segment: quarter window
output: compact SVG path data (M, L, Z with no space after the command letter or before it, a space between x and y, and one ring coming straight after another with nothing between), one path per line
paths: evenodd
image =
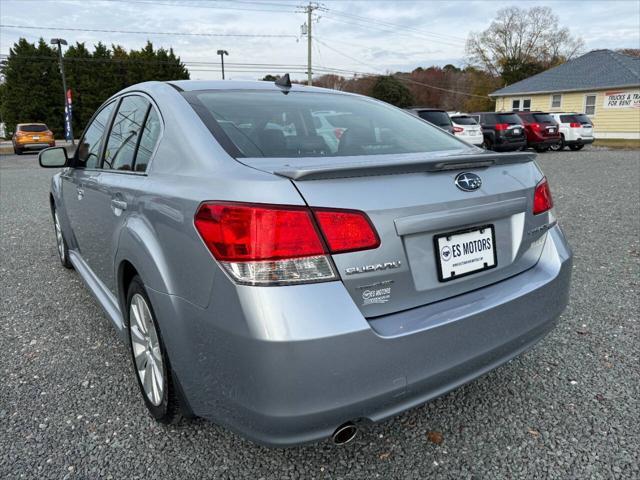
M99 161L100 147L101 149L103 135L105 131L115 105L115 101L102 109L87 128L78 146L77 152L77 159L79 163L78 167L91 168L97 168Z
M553 96L552 94L551 108L561 108L561 104L562 96L561 94L554 94Z
M588 115L595 115L596 109L596 95L586 95L585 98L585 114Z
M136 148L141 130L150 105L149 101L142 97L137 95L123 97L113 122L103 160L103 168L116 170L131 171L134 167L134 160Z
M161 128L161 124L159 116L154 108L151 107L144 126L140 140L134 166L134 170L138 172L144 172L152 155L160 135Z

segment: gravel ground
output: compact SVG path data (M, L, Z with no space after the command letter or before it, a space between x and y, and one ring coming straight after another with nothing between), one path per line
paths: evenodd
M194 420L167 427L155 424L145 412L125 349L112 327L75 272L62 269L57 258L47 199L50 171L37 168L36 155L0 157L1 302L0 319L0 478L337 478L507 478L640 478L640 410L639 307L640 257L640 151L607 151L586 149L581 152L550 153L539 156L554 193L558 217L576 253L571 301L557 329L534 349L492 373L437 400L362 432L353 443L339 448L327 442L282 451L259 447L207 421Z

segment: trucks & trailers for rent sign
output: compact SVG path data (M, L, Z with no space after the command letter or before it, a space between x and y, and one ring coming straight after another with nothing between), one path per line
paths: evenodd
M640 89L635 91L617 91L605 92L604 97L604 108L640 108Z

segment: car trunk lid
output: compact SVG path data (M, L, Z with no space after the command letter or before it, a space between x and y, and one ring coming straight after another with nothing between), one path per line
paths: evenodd
M379 159L346 157L342 159L299 159L304 162L294 167L284 158L280 166L271 158L272 173L290 178L309 206L360 210L367 214L381 239L381 245L375 249L332 255L333 260L345 286L365 317L375 317L434 302L497 282L530 268L538 260L542 247L541 237L548 222L547 215L535 216L531 214L534 187L542 177L530 154L519 153L510 155L490 154L462 155L443 157L433 154L428 159L398 159L395 163ZM439 252L434 241L435 236L472 229L478 227L492 228L494 232L496 267L447 281L440 281L438 273ZM474 191L463 191L455 185L456 176L463 172L473 173L481 178L482 186Z

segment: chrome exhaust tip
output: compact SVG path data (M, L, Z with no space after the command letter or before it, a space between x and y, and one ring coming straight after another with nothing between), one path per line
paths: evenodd
M337 445L343 445L349 442L354 439L358 431L356 425L351 422L346 422L337 428L331 436L332 441Z

